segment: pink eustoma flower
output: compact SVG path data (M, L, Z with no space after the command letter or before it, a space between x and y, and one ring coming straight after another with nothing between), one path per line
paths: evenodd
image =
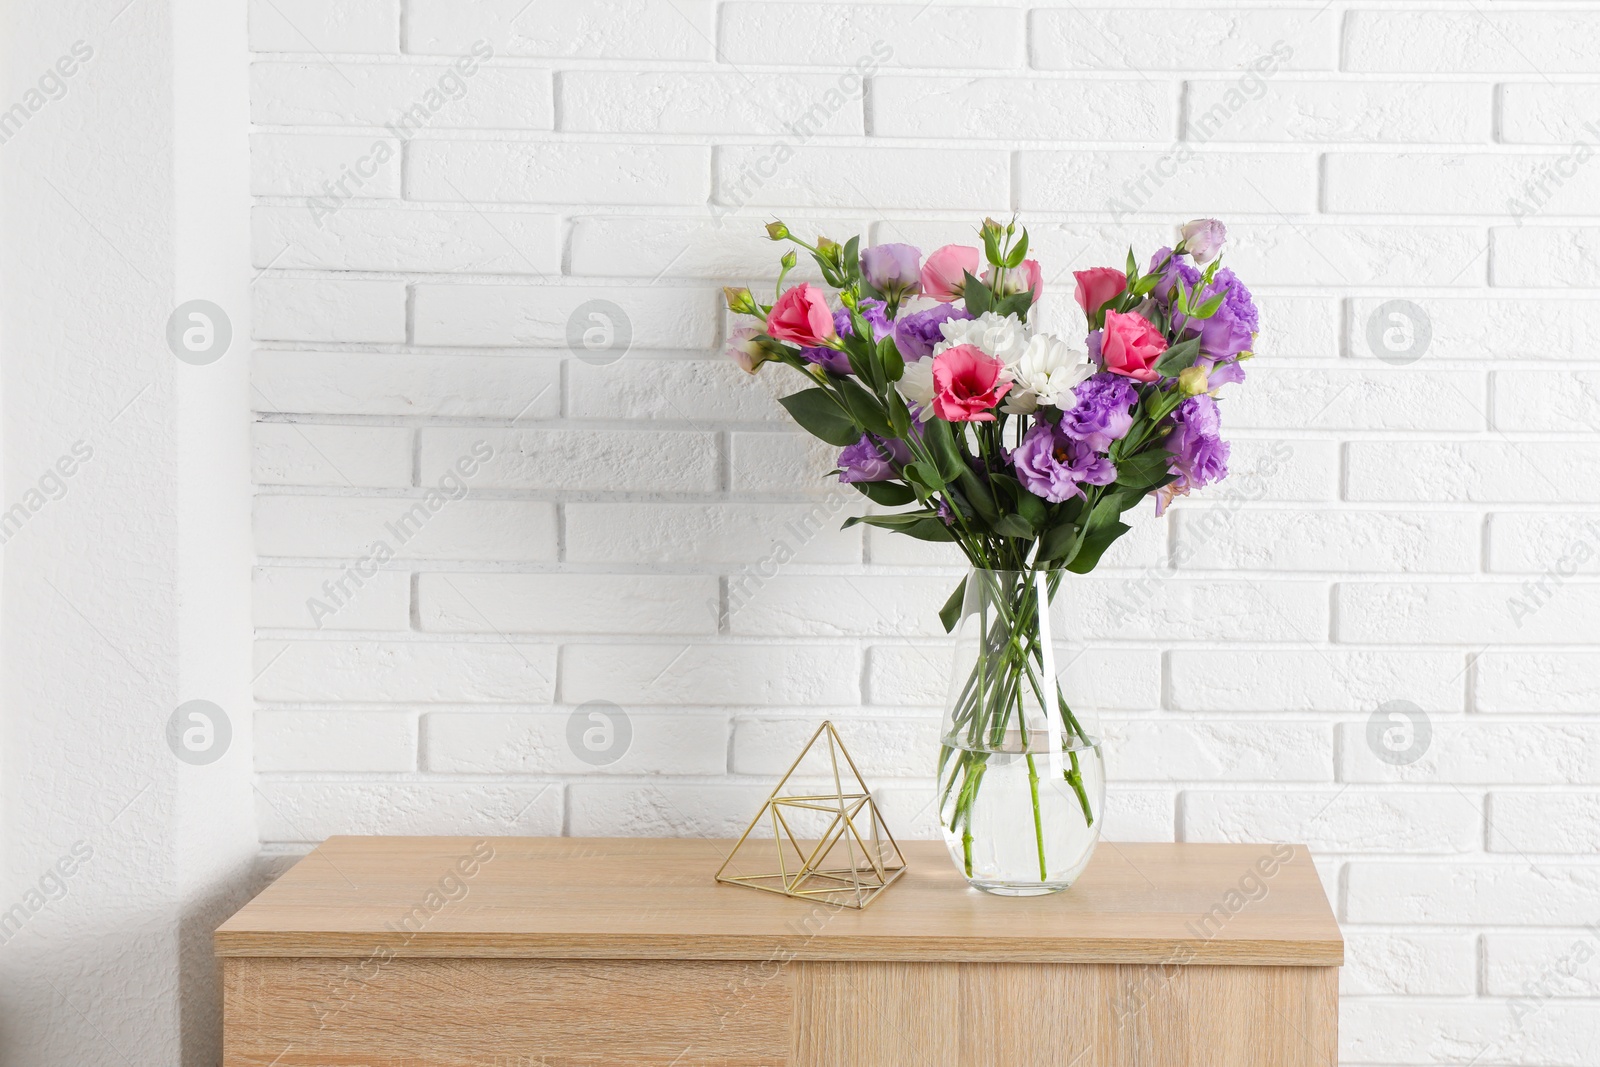
M1100 341L1100 356L1106 370L1144 382L1155 381L1159 376L1153 366L1168 347L1165 338L1151 323L1137 313L1120 313L1113 311L1106 313L1104 329Z
M922 295L940 302L950 302L961 298L964 289L966 273L977 275L980 261L980 254L978 248L956 245L946 245L931 253L922 266L921 277Z
M779 340L789 341L805 347L823 347L836 336L834 319L822 291L805 282L786 291L775 303L767 319L766 330L769 336Z
M1000 379L1006 365L974 345L964 344L947 349L933 358L932 369L934 386L933 411L939 418L952 422L995 422L994 409L1014 384Z
M1076 281L1075 297L1092 326L1100 309L1108 302L1119 296L1126 289L1127 279L1124 273L1113 268L1099 267L1073 273Z

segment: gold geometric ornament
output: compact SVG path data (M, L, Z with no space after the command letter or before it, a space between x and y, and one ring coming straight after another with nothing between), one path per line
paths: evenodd
M716 875L717 881L861 910L904 872L906 865L860 774L830 721L824 721L771 793ZM784 792L810 755L812 765L821 764L820 775L811 766L803 777L832 777L832 792ZM739 874L747 863L768 873L775 854L777 873ZM750 836L759 828L771 831L771 839Z

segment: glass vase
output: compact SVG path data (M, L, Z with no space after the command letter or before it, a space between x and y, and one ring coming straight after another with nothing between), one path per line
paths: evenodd
M1104 801L1104 766L1099 737L1064 693L1060 678L1074 654L1062 637L1067 625L1052 602L1063 572L972 570L967 579L943 724L938 776L942 832L954 862L973 887L1000 895L1027 896L1066 890L1087 866L1100 834Z

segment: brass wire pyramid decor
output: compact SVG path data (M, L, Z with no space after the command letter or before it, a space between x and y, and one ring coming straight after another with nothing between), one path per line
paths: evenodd
M905 871L905 860L883 820L860 774L830 721L824 721L780 780L715 876L717 882L744 886L793 897L862 909ZM784 794L790 780L823 738L834 788L833 792ZM727 873L740 870L741 856L753 862L758 852L776 853L777 873L765 863L758 864L765 873L751 875ZM762 825L771 826L772 840L750 837Z

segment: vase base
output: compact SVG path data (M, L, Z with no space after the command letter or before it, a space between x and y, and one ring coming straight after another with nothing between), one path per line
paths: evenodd
M972 880L968 884L974 888L993 895L1011 897L1027 897L1047 895L1064 891L1071 886L1072 882L1059 882L1026 884L997 882L987 882Z

